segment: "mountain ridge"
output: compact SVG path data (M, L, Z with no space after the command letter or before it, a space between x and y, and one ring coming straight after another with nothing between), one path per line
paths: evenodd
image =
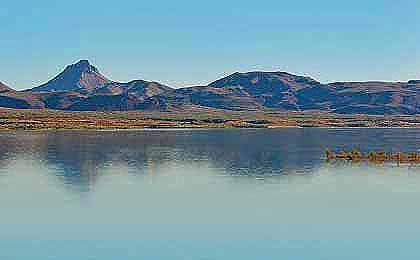
M355 82L336 82L324 84L308 76L301 76L282 71L264 71L236 72L203 86L193 86L175 89L155 81L147 81L139 79L126 82L118 82L110 80L100 73L98 69L86 60L81 60L76 63L68 66L55 77L46 83L25 91L15 91L4 85L0 84L0 106L19 108L46 108L62 110L83 111L123 111L136 110L159 111L191 111L203 109L211 109L235 111L263 111L268 110L291 111L317 111L348 114L358 113L375 114L420 114L420 80L410 80L406 82L385 82L377 81Z

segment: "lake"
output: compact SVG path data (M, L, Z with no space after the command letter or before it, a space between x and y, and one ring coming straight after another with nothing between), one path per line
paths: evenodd
M336 150L357 147L364 151L374 149L392 151L418 151L420 142L420 129L331 129L306 128L302 129L243 129L104 131L0 132L0 259L10 260L139 259L309 259L418 259L420 255L418 248L420 233L420 166L387 164L383 165L340 163L326 163L322 158L327 147Z

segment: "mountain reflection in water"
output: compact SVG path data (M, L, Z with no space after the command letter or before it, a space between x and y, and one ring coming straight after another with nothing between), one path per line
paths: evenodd
M8 162L19 159L43 164L48 168L54 169L53 173L66 184L78 185L84 189L89 189L105 171L114 165L124 166L129 174L159 174L159 167L176 167L180 165L195 165L198 169L203 165L214 169L215 174L226 175L242 175L267 177L288 174L309 174L326 163L322 160L326 148L337 149L357 147L362 150L382 149L387 150L417 150L416 142L420 137L418 130L396 129L302 129L244 130L231 129L227 130L157 130L135 131L117 131L9 132L0 134L0 167L7 168Z
M336 259L417 259L420 255L417 250L420 212L416 206L420 197L420 167L409 165L384 165L341 163L327 163L322 159L326 148L341 150L356 147L361 150L416 151L420 136L420 129L214 129L206 130L73 131L46 132L0 132L0 259L57 259L64 260L88 258L105 260L118 259Z

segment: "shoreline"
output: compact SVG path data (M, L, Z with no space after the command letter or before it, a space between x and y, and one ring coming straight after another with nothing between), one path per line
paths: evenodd
M0 129L0 134L5 133L15 133L24 132L29 133L64 132L127 132L144 132L148 131L153 132L159 132L182 131L196 131L229 130L235 131L236 130L278 130L291 129L302 130L306 127L286 127L284 128L246 128L152 128L154 129L146 128L125 128L103 129L94 129L90 128L82 129L84 128L64 129ZM312 127L312 129L340 130L363 129L399 129L403 130L416 129L420 129L420 127L412 128L414 127L394 127L390 128L376 127L345 127L341 128L319 127Z
M420 118L415 115L347 115L316 112L308 113L271 111L261 112L243 112L221 111L193 112L142 112L138 111L116 112L76 112L52 110L28 110L0 108L0 131L14 131L18 130L33 131L82 130L130 130L171 129L250 129L321 128L334 129L357 128L420 128Z

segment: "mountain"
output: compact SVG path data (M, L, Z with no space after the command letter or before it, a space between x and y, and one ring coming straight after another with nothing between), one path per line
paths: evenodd
M64 71L45 84L26 91L26 93L32 93L38 96L41 102L43 102L46 108L54 109L82 111L88 110L99 111L111 111L115 110L122 111L137 109L137 106L146 99L173 89L159 83L140 80L134 80L127 83L116 82L108 79L100 73L98 69L92 65L86 60L81 60L74 64L67 66Z
M67 66L64 71L45 84L26 91L15 91L0 82L0 106L15 108L43 108L76 111L125 111L134 110L153 111L186 112L221 110L236 111L316 111L346 114L420 114L420 80L411 80L407 82L339 82L324 84L310 77L294 75L286 72L264 72L260 71L241 73L237 72L213 82L205 86L197 86L175 89L156 82L141 80L135 80L128 82L117 82L108 79L86 60L82 60L74 64Z
M208 85L208 89L217 91L224 90L228 93L232 91L231 97L235 100L242 96L249 98L262 107L272 109L295 110L300 110L299 101L297 97L297 93L305 89L317 88L321 86L320 82L308 77L298 76L284 72L251 72L247 73L235 73L227 77L214 82ZM239 110L241 110L241 106L239 106Z
M224 78L218 80L206 86L200 86L178 89L171 92L166 92L160 95L155 96L145 101L145 107L149 109L169 110L172 109L181 110L186 108L205 107L217 109L240 111L257 111L270 109L293 110L299 110L298 100L296 96L298 91L305 89L315 89L323 86L313 78L298 76L284 72L258 72L241 73L237 72Z
M64 71L59 74L54 78L46 83L40 86L34 88L29 91L36 92L46 92L69 91L76 91L89 92L99 87L111 82L111 81L101 74L97 68L93 66L86 60L81 60L74 64L67 66Z
M308 77L298 76L284 72L258 72L238 73L238 72L216 81L206 86L199 86L179 89L156 96L146 101L155 106L157 102L165 109L176 107L182 109L183 105L206 107L218 109L241 111L255 111L271 109L286 110L291 110L296 111L301 109L302 103L299 98L299 95L304 96L306 92L321 93L327 91L325 87L317 81Z

